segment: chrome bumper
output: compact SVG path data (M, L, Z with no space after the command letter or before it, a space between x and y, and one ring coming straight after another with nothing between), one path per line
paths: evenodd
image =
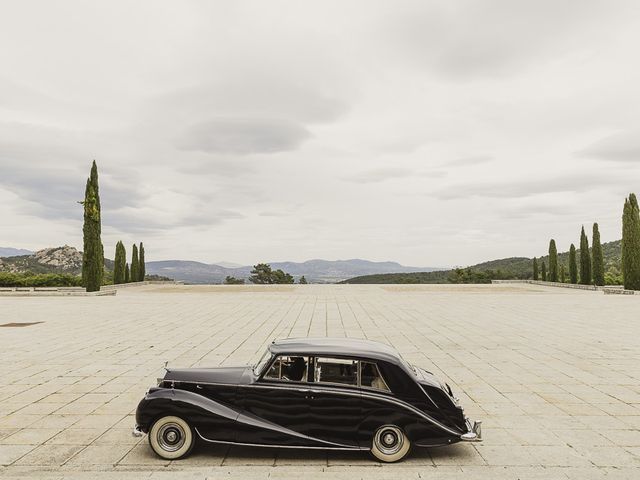
M467 425L468 431L460 436L461 440L464 441L474 442L478 442L482 441L481 421L474 421L473 424L467 418Z
M132 436L137 437L142 437L145 433L141 430L140 426L136 425L133 429L132 434Z

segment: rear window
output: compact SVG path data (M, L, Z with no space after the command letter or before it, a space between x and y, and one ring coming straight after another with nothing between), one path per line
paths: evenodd
M349 359L330 358L324 357L316 357L314 377L316 383L330 383L357 386L358 382L357 365L357 361Z
M360 383L362 387L372 388L386 391L390 391L376 364L371 362L361 361L360 364Z

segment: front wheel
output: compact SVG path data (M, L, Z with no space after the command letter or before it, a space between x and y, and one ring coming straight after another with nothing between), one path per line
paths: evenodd
M172 460L182 458L188 455L194 447L195 439L192 429L185 420L175 416L166 416L159 419L154 423L149 432L149 443L154 452L163 459Z
M386 425L381 427L375 432L372 444L371 452L375 457L381 461L389 463L398 461L406 456L410 449L410 442L401 429L393 425Z

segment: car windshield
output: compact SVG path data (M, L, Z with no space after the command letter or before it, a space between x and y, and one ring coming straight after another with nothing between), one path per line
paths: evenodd
M261 358L255 365L253 369L254 374L259 376L271 359L271 354L268 349L263 353L263 354Z

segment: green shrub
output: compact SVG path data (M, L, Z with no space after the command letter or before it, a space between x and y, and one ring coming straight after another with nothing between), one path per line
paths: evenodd
M0 272L0 287L63 287L82 286L82 277L68 274L34 274L30 272L22 273L18 273Z

